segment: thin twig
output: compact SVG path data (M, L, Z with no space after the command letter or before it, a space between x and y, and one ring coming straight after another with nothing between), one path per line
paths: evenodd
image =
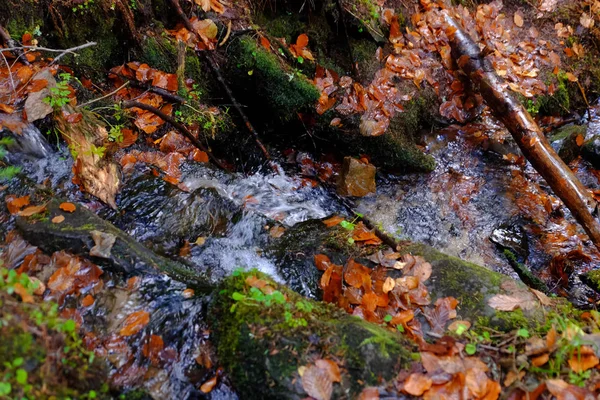
M10 34L6 31L2 25L0 25L0 38L4 44L10 48L13 48L17 46L18 42L11 38ZM22 51L17 48L14 50L17 56L17 60L21 60L22 63L26 65L30 65L29 61L27 59L24 55Z
M2 52L0 52L0 56L1 55L3 60L7 67L10 81L13 94L15 95L15 99L17 97L16 88L15 81L14 83L13 75L11 69L11 67L8 62L6 58Z
M123 108L139 108L150 112L156 115L165 121L169 123L189 139L192 144L202 151L208 154L209 158L219 167L224 170L228 170L227 169L196 137L182 124L176 121L175 119L156 108L146 104L135 101L125 101L121 104Z
M109 97L113 95L130 84L130 81L128 81L122 85L118 88L111 92L101 97L94 99L82 104L78 105L77 108L81 108L97 102Z
M170 101L175 102L180 104L184 104L188 101L182 97L172 93L164 89L153 86L134 80L128 80L131 79L123 75L117 73L111 72L110 75L114 75L122 79L126 79L133 86L151 92L155 93Z

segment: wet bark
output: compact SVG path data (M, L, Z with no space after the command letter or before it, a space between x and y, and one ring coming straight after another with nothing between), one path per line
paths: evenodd
M600 248L600 224L595 217L597 204L586 187L578 179L552 148L539 127L524 107L505 88L506 84L495 72L489 60L485 59L479 47L450 15L445 14L445 20L448 25L447 32L452 50L452 57L457 63L459 68L469 77L495 115L505 126L517 143L525 157L547 182L558 197L563 201L597 247Z

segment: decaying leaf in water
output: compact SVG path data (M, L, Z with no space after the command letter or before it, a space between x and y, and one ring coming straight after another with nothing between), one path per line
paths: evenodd
M150 316L149 312L142 310L131 313L126 319L123 324L123 328L120 330L119 334L122 336L130 336L135 334L139 332L148 324L150 320Z
M112 234L94 230L89 233L94 241L95 246L91 248L89 253L91 257L92 256L108 259L110 258L112 248L116 240L116 236Z

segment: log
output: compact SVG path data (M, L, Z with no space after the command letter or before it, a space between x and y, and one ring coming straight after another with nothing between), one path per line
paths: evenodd
M489 60L484 57L479 47L457 22L452 16L444 12L444 16L447 26L446 33L449 37L452 55L458 66L470 79L474 87L478 87L481 95L497 119L501 121L514 138L525 157L535 169L546 181L554 192L563 202L586 232L594 244L600 249L600 225L595 216L597 209L597 203L592 197L590 192L579 180L551 147L540 128L525 108L515 98L511 93L505 90L506 83L495 72Z

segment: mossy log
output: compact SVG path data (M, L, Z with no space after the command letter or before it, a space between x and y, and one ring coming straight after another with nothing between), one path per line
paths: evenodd
M19 231L28 242L39 247L47 253L63 250L87 257L101 264L107 265L127 274L162 271L175 279L201 291L208 290L212 287L201 273L193 270L183 265L157 255L111 224L100 218L80 204L76 204L75 212L65 212L60 207L60 202L54 199L49 202L43 214L36 214L30 217L18 217L16 224ZM114 238L114 243L108 250L108 255L91 257L89 252L99 243L98 234L93 232L100 232L110 238ZM51 221L58 216L64 217L64 221L57 223Z
M331 305L308 300L257 271L251 271L230 276L222 284L209 309L209 317L212 324L212 332L221 365L226 369L241 397L248 399L302 399L308 396L303 387L299 368L313 363L318 359L329 359L339 365L343 372L341 382L334 385L333 398L355 398L364 387L377 384L382 380L390 380L411 362L415 345L398 333L349 315ZM253 276L272 289L277 291L283 296L270 295L272 299L269 303L253 294L257 289L251 286Z

